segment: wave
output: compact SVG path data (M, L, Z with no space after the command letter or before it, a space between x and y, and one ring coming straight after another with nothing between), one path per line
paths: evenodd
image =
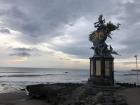
M1 75L0 77L32 77L43 76L56 75L67 75L65 74L15 74L11 75Z
M131 73L129 74L122 74L125 76L137 75L138 75L140 74L135 74Z
M0 72L1 73L33 73L31 72L2 72L4 71Z

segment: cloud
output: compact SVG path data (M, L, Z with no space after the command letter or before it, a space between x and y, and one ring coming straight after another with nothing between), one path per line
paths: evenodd
M104 8L109 8L109 4L107 3L101 3L97 1L93 1L89 2L82 0L78 2L74 0L67 1L63 0L62 1L52 0L54 1L46 0L42 0L38 2L38 1L31 0L27 2L21 0L17 0L13 3L10 1L5 1L3 0L1 5L7 5L7 9L1 9L1 20L9 27L22 33L23 34L19 36L18 40L22 41L24 43L29 43L36 44L41 43L46 41L48 42L53 39L57 37L61 39L64 38L65 34L69 30L66 30L66 26L68 25L75 31L71 33L68 33L68 36L74 40L84 40L82 39L83 33L78 33L77 32L81 28L80 26L76 27L75 28L75 23L77 26L77 21L79 21L81 17L85 17L90 19L90 23L92 18L95 18L94 14L97 14L99 11L102 12L104 11ZM65 46L53 45L54 50L59 50L69 54L76 54L77 56L81 56L86 55L87 58L87 54L85 54L87 50L88 46L84 47L81 45L85 42L87 43L87 41L80 41L75 43L74 42L70 43L66 43L69 40L66 40L65 44L67 45ZM97 4L104 5L102 9L98 8L94 8ZM87 26L84 33L87 34L86 31L89 26ZM71 46L73 46L78 46L75 48ZM84 36L87 38L88 40L88 36ZM63 40L60 42L65 41L65 40ZM79 51L80 52L82 53L80 55ZM86 50L83 49L87 48L86 49ZM76 29L79 28L78 30ZM77 37L74 36L79 36Z
M95 1L91 1L79 0L81 1L69 0L70 1L63 0L59 1L55 0L43 0L39 1L31 0L30 1L26 0L15 0L13 4L10 0L1 0L1 5L6 5L7 8L1 9L2 14L1 15L1 20L4 21L7 26L11 27L16 30L23 33L23 34L20 38L21 42L22 41L37 43L48 40L53 37L58 36L64 34L65 30L64 26L67 24L75 24L75 21L80 18L83 17L91 18L95 18L95 16L101 14L99 13L104 13L108 14L109 13L111 8L110 5L114 5L113 4L110 0L106 2ZM96 6L96 5L100 5L102 8ZM108 11L103 11L106 9L108 9Z
M16 56L23 57L27 57L31 56L31 54L27 52L20 52L16 53L12 53L8 55L12 56Z
M36 49L28 48L13 48L13 50L18 51L24 52L27 51L32 51Z
M40 43L45 42L52 44L52 49L62 51L65 53L75 55L79 57L85 58L89 57L90 49L92 43L90 44L88 40L88 35L94 30L93 23L97 20L97 16L102 13L108 18L113 20L118 19L114 16L120 15L119 11L121 10L125 10L127 2L127 0L124 5L123 3L119 6L118 2L109 0L105 2L98 0L100 1L95 0L93 1L77 0L79 1L71 0L68 1L64 0L59 1L55 0L43 0L39 1L31 0L30 1L16 0L15 1L14 3L8 0L2 0L0 5L5 5L8 7L4 9L0 9L2 14L1 15L1 20L9 27L22 33L23 34L18 37L18 40L24 43L31 44L36 44ZM55 39L55 42L61 42L61 46L60 43L56 43L50 42ZM122 7L120 6L124 7L123 9L118 7ZM124 21L123 18L122 21ZM96 6L99 5L101 6ZM113 13L115 12L116 14ZM67 36L66 38L64 37Z
M139 47L140 43L140 39L139 35L140 31L140 17L139 19L140 15L140 2L136 0L132 2L128 2L120 5L123 7L123 15L119 16L118 18L122 23L120 30L121 31L122 29L122 32L118 35L124 40L119 39L121 40L120 42L120 46L126 46L122 49L120 49L120 53L123 53L120 55L124 55L121 57L125 57L126 58L140 53Z
M8 55L13 56L26 57L34 56L39 55L40 55L39 52L39 50L35 48L14 48L11 50L15 51L11 53Z
M41 52L31 48L36 46L42 43L46 43L52 46L48 47L51 51L45 54L51 55L55 55L55 52L61 52L70 56L74 56L80 59L87 59L91 55L93 55L93 51L89 48L93 45L88 40L88 36L91 32L95 30L93 23L97 21L98 14L103 14L107 21L111 20L114 24L118 22L121 23L120 30L113 32L112 38L114 39L106 41L109 45L110 43L116 52L117 50L120 55L116 58L129 58L129 57L140 53L139 46L139 42L140 38L139 36L140 18L139 20L140 14L140 2L137 0L108 0L104 1L98 0L59 0L61 1L55 0L14 0L14 2L11 0L0 0L0 22L2 21L3 24L0 23L0 27L7 27L0 29L0 33L11 33L13 29L21 34L16 35L15 40L23 45L29 46L28 48L21 47L17 46L16 47L17 43L13 44L11 43L13 48L10 54L12 56L25 56L30 57Z
M11 33L9 29L5 28L0 28L0 33L9 34Z

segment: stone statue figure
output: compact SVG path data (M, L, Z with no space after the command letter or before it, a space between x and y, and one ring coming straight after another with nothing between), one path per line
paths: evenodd
M103 20L103 15L99 15L98 22L96 22L94 23L94 27L97 29L89 35L89 41L90 41L93 43L93 47L91 47L94 51L94 56L109 57L113 56L110 54L113 54L120 55L116 52L115 52L111 46L111 45L109 46L105 43L107 42L105 42L108 37L112 39L111 36L111 32L117 29L119 29L119 26L120 24L115 25L110 21L106 23L105 20L104 18Z

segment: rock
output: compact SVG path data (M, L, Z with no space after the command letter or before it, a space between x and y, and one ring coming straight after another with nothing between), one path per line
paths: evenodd
M78 84L74 83L58 83L56 84L45 84L29 85L27 86L26 89L29 95L29 97L34 98L40 99L44 99L48 102L52 104L50 105L58 105L58 103L62 103L66 101L66 98L70 95L72 91L76 89L76 88L81 86L83 84L76 83Z
M104 100L104 97L103 92L101 92L97 93L97 95L95 97L95 101L96 103L101 102L105 101Z
M30 85L26 87L26 89L29 93L29 96L33 98L44 98L51 105L127 105L126 100L121 96L115 95L113 90L112 87L97 87L91 84L86 84L82 85L78 84L66 83L61 84L57 83L58 84L46 84Z
M55 96L57 95L56 90L53 89L53 88L45 86L44 84L40 84L36 85L30 85L26 87L26 88L28 92L30 97L33 98L50 98L48 97L52 96L50 97Z
M99 104L95 104L98 105L103 105L101 103L97 103Z

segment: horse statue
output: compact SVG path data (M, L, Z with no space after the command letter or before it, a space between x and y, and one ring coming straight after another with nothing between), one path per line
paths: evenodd
M103 56L103 57L107 56L111 56L111 54L113 54L120 55L116 52L115 52L111 46L111 44L109 48L108 47L108 46L105 41L106 41L106 40L108 37L112 39L111 34L111 32L117 29L119 29L120 24L114 25L110 20L109 22L105 24L105 19L103 19L103 15L99 15L98 22L96 22L94 23L94 27L98 29L97 30L93 32L89 35L89 41L90 41L92 42L94 47L90 47L94 50L94 55L97 56Z

